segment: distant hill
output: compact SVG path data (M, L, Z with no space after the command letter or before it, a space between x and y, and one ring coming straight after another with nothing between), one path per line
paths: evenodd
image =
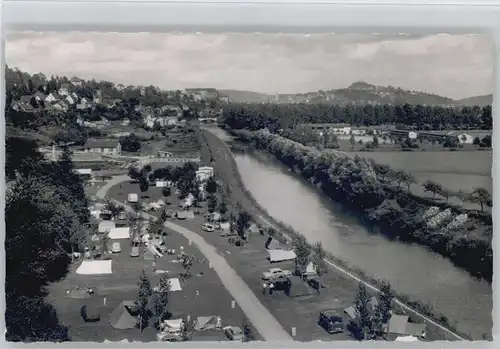
M274 96L266 94L256 92L239 90L218 90L221 95L229 97L231 101L238 102L248 102L253 103L266 102L272 100Z
M480 105L478 106L491 105L493 102L493 95L491 94L487 94L489 95L484 95L471 97L458 100L456 102L457 105L464 105L469 106Z
M299 94L280 94L276 96L248 91L228 90L220 90L221 94L229 96L233 102L274 102L279 101L279 103L322 103L343 105L352 103L357 104L389 104L394 105L407 103L411 104L434 105L450 106L459 105L488 105L492 103L492 95L474 97L457 100L441 96L420 91L412 91L390 86L378 86L359 81L354 83L346 88L327 90L322 90Z

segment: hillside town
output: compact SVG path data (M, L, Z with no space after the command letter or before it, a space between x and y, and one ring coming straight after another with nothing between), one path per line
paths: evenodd
M6 340L13 342L90 342L111 343L217 341L376 341L415 342L477 340L491 340L491 282L493 274L491 153L492 149L492 103L478 103L485 96L455 99L414 90L356 82L345 88L293 94L271 94L209 87L171 89L148 85L130 85L104 80L26 72L13 66L5 66L6 88L6 202L5 209L6 231Z

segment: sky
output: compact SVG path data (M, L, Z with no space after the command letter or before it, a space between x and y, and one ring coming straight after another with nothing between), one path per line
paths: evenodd
M257 34L133 33L59 32L9 32L6 36L6 64L31 73L41 72L46 75L75 76L86 79L106 80L127 85L154 85L166 89L178 89L199 87L244 90L273 94L278 93L298 93L347 87L354 82L361 81L383 86L390 85L412 90L420 90L455 99L493 93L493 44L488 36L456 35L413 36L403 35L398 36L331 34Z

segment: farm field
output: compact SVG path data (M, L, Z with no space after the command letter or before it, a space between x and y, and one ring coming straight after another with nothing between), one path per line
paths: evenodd
M349 156L353 156L357 155L375 160L375 162L388 165L395 169L401 169L412 173L420 183L429 180L434 181L453 191L463 190L464 191L471 191L479 187L485 188L491 192L493 184L491 175L492 159L492 151L472 151L474 152L460 151L455 152L449 151L443 151L439 152L346 152ZM412 185L412 191L421 196L431 196L432 194L424 192L421 186L417 185ZM465 206L476 206L467 203ZM453 197L449 202L453 202Z

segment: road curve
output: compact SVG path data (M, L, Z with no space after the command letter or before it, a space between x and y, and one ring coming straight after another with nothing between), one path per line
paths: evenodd
M209 244L198 233L171 222L165 222L166 227L175 231L195 243L200 251L211 264L221 280L224 286L229 292L258 332L266 341L293 341L292 337L283 328L270 312L262 304L239 275L230 267L225 258L218 254L216 248ZM105 199L106 195L110 188L120 183L130 180L129 176L115 176L96 192L96 196L101 199ZM116 203L124 206L127 210L132 211L131 207L112 199ZM143 212L143 216L147 218L156 218Z

